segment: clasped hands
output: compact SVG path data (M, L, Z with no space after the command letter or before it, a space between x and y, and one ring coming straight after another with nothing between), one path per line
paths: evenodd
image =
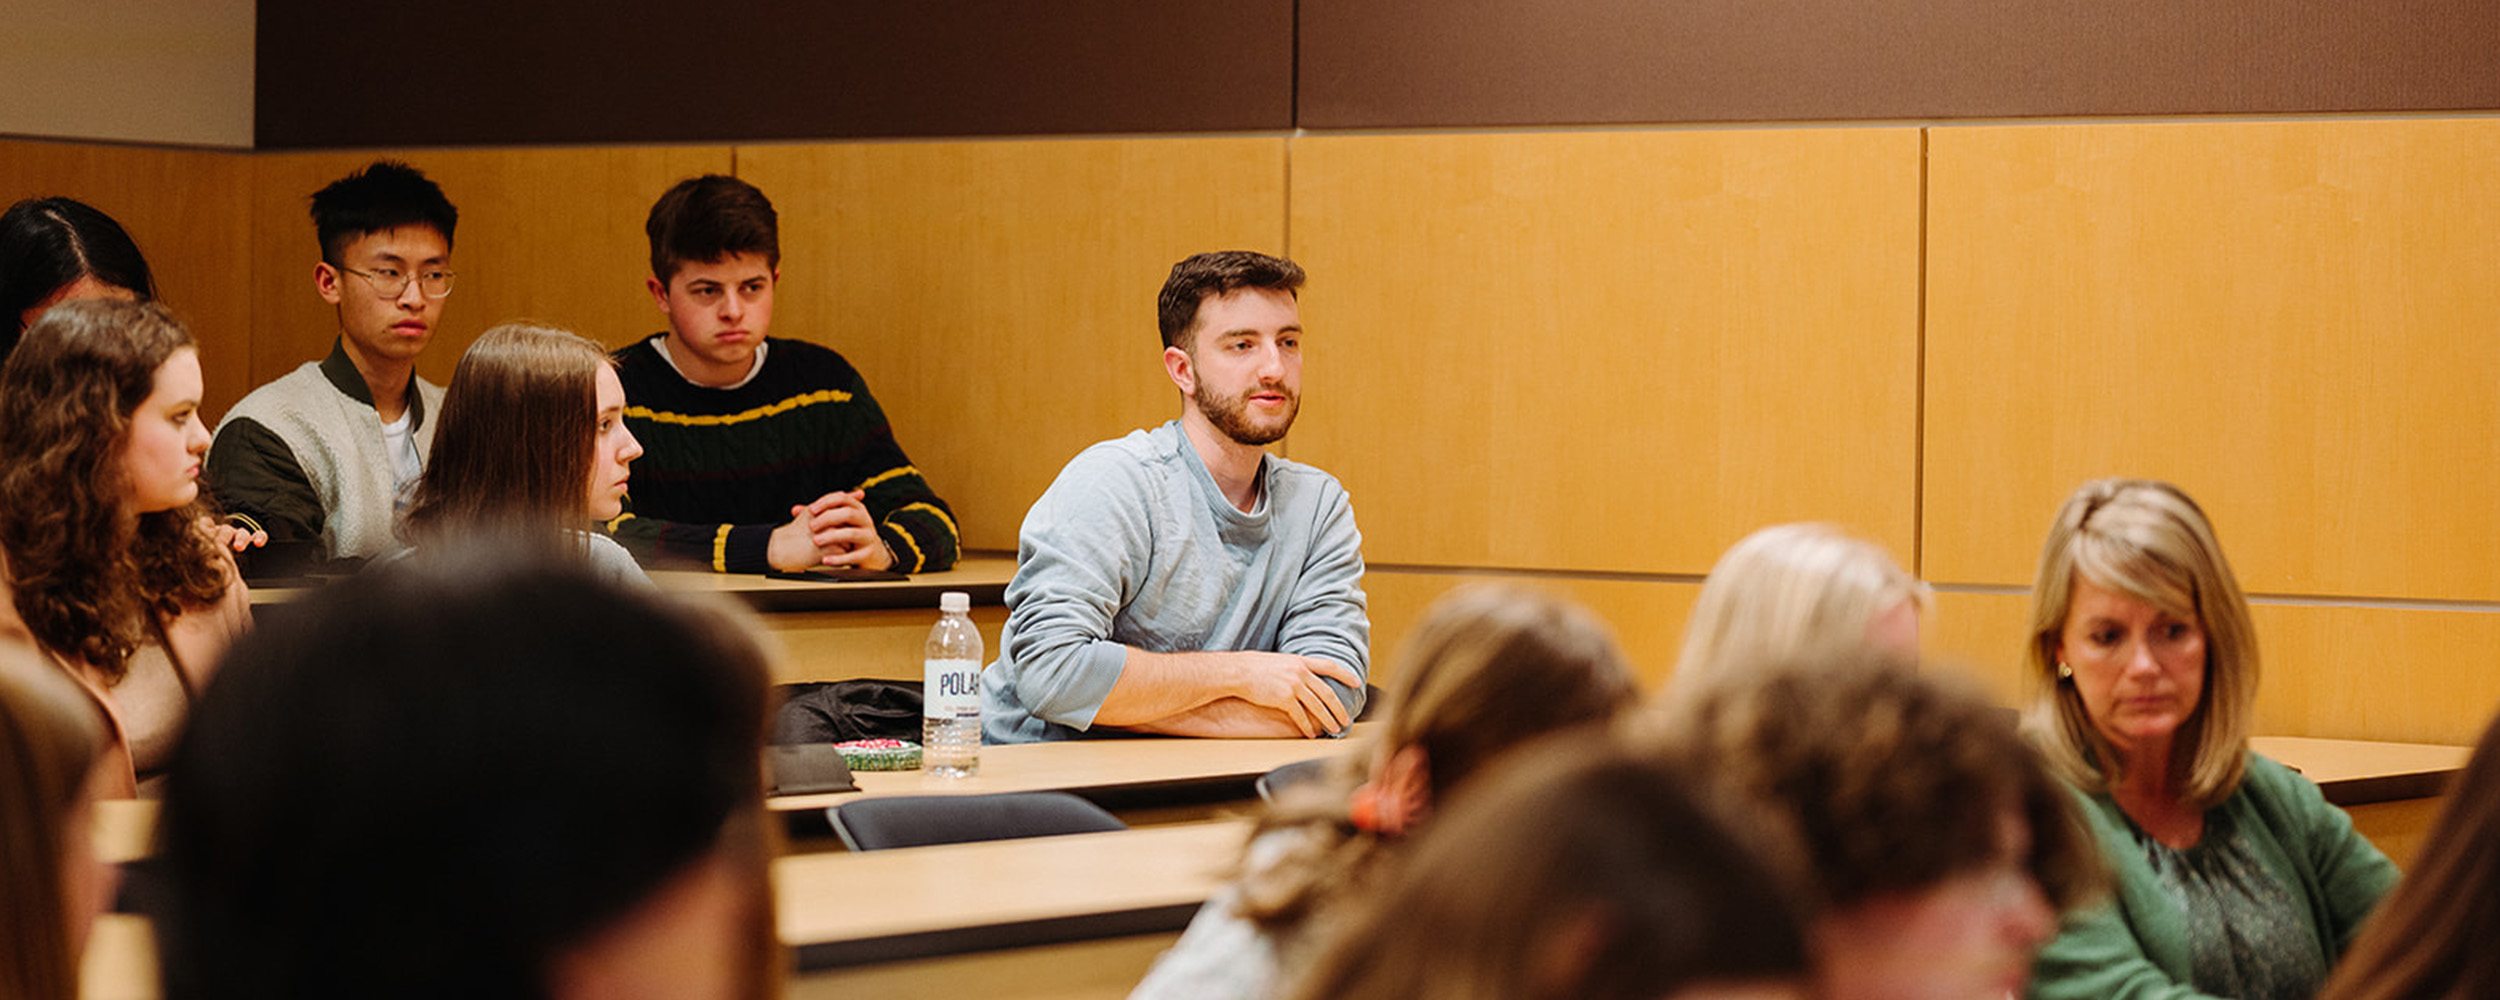
M767 560L777 571L796 572L819 566L855 566L876 570L889 569L895 562L894 555L878 534L874 518L865 506L863 490L830 492L808 504L791 507L791 521L775 529L768 544Z

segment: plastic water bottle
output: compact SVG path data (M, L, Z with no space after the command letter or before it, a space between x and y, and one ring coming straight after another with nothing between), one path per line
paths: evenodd
M924 703L923 768L928 773L952 778L976 775L982 734L980 680L984 652L982 636L969 618L969 595L963 592L946 592L941 595L941 617L930 632L924 658Z

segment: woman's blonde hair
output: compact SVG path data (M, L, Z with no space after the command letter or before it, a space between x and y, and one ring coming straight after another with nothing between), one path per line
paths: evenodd
M1905 602L1923 613L1932 601L1929 588L1906 572L1879 546L1822 523L1789 523L1758 529L1729 549L1713 567L1694 608L1669 691L1677 701L1749 664L1799 661L1826 647L1854 648L1864 645L1871 623Z
M2206 659L2202 698L2174 738L2169 767L2189 806L2208 809L2231 795L2242 778L2259 671L2257 640L2245 598L2206 515L2183 491L2163 481L2112 478L2083 483L2060 509L2044 542L2032 600L2025 669L2035 692L2031 720L2050 765L2086 792L2104 792L2125 763L2093 723L2073 682L2059 676L2058 652L2078 578L2140 600L2177 619L2198 623L2204 635Z
M105 746L104 718L95 702L31 650L12 641L0 643L0 913L7 913L8 930L0 935L0 996L33 1000L69 1000L77 994L78 966L68 902L65 896L67 838L85 835L66 828L69 816Z

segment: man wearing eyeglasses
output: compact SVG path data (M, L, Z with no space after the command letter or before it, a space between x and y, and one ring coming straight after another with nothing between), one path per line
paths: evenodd
M264 577L366 559L395 548L394 515L421 475L443 389L415 376L416 361L432 338L455 276L449 264L457 212L435 183L402 162L378 161L314 193L310 208L322 256L314 271L314 290L336 309L341 334L328 356L252 391L229 412L219 427L203 471L233 525L247 537L266 536L267 550L252 556L246 571Z

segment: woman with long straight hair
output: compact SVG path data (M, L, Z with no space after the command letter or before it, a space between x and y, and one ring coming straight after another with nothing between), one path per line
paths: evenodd
M623 422L624 394L608 355L597 344L563 329L530 322L511 322L487 330L462 357L444 397L432 454L406 516L402 539L422 547L485 531L561 538L602 573L628 583L648 585L648 579L624 548L592 525L619 516L632 462L643 451Z

